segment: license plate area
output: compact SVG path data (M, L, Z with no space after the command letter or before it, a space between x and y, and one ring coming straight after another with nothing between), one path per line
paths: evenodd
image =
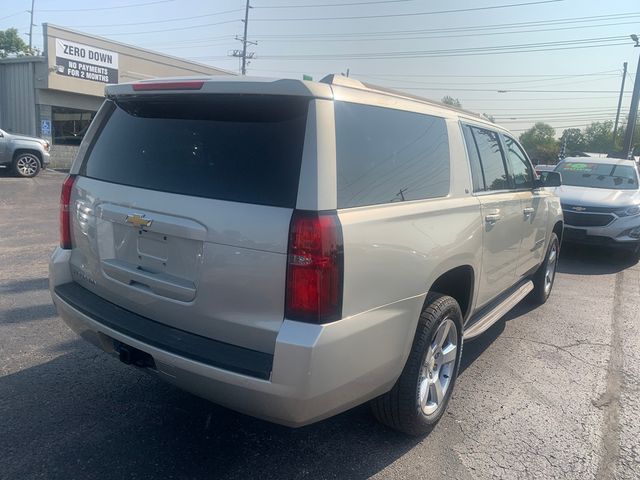
M204 241L206 237L206 230L204 226L190 219L111 204L103 204L97 207L99 235L97 244L100 260L116 260L132 267L156 274L164 274L191 282L196 282L203 256ZM137 224L128 220L133 216L146 220L146 224Z
M156 233L142 230L138 230L137 241L137 265L145 270L157 273L160 272L166 272L167 268L167 264L169 257L170 243L175 243L170 241L166 235Z

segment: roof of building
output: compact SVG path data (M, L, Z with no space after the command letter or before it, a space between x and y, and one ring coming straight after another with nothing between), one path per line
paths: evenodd
M205 68L212 72L218 72L229 75L237 75L235 72L179 57L129 44L121 42L108 38L80 31L70 28L49 23L43 23L43 30L46 39L46 36L50 35L49 30L52 29L70 33L79 36L97 40L114 46L115 47L120 47L158 56L188 64L201 68ZM44 48L46 55L47 45L45 44Z

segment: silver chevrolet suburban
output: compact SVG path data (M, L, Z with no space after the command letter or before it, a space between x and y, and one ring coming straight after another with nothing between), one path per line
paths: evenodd
M61 194L60 243L50 261L50 291L62 319L83 338L114 355L184 389L238 411L294 427L309 424L370 400L375 417L390 427L414 435L427 433L443 414L456 380L464 341L480 335L525 297L538 304L545 302L553 285L564 221L559 200L538 180L524 151L510 133L476 115L339 76L329 76L319 82L244 78L169 79L108 86L104 103L84 139ZM552 171L545 186L558 186L560 175Z

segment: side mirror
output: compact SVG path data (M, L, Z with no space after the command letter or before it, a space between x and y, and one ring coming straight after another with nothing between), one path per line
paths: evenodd
M536 183L536 188L547 187L558 187L562 185L562 180L560 172L550 171L545 172L541 172L540 177Z

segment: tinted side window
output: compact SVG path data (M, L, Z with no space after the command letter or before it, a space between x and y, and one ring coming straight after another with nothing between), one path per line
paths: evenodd
M337 192L338 208L345 208L446 196L449 192L450 174L449 146L445 121L441 118L410 112L343 102L335 102L335 112L337 159Z
M469 125L464 125L463 128L464 137L469 158L471 170L473 186L473 191L476 192L485 190L485 184L477 146Z
M533 186L533 170L528 159L523 151L519 146L511 137L503 136L506 147L508 160L510 164L513 175L516 189L531 189Z
M509 189L510 185L506 168L503 157L498 135L496 132L491 131L475 127L471 127L478 149L482 165L487 190L500 190Z

